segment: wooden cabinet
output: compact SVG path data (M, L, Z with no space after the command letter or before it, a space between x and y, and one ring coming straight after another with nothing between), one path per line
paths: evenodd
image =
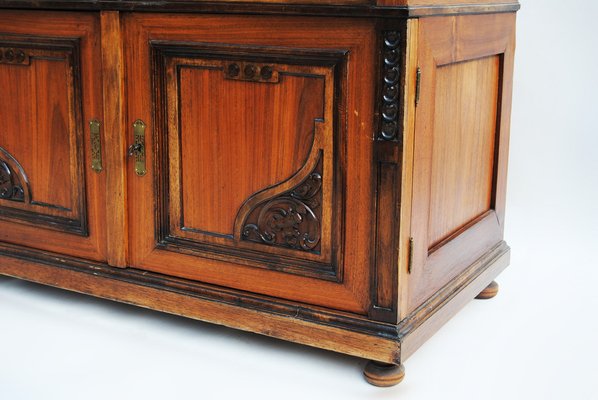
M402 380L402 362L465 303L480 293L489 298L496 292L485 288L508 263L509 249L502 240L516 3L400 2L339 1L324 5L318 2L174 3L47 3L54 11L37 12L35 2L0 2L0 50L0 273L371 359L364 373L371 383L386 386Z

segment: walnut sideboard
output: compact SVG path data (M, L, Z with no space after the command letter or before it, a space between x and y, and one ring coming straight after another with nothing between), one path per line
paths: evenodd
M154 309L368 359L364 374L370 383L388 387L403 379L403 361L472 298L491 298L498 290L493 280L508 264L509 248L503 240L504 213L517 1L507 0L351 0L143 0L0 0L0 274Z

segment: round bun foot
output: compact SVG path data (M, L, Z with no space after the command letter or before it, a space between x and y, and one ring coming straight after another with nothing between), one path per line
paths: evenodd
M364 377L372 385L380 387L390 387L399 384L403 379L405 375L405 371L402 365L387 364L374 361L369 361L364 368Z
M494 281L493 280L486 288L480 292L476 298L477 299L490 299L495 297L498 293L499 289L499 285Z

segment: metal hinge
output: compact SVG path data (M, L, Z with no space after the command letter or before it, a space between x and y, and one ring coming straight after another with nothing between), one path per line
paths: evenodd
M409 239L408 254L408 265L407 270L408 274L411 274L412 271L413 259L414 240L413 237L410 237Z
M419 104L421 88L421 68L419 67L417 68L416 77L416 84L415 101L415 105L417 106Z

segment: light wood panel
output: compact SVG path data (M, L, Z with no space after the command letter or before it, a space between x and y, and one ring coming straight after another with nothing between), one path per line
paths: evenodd
M433 247L491 208L494 168L494 144L496 133L497 109L499 87L500 57L495 56L478 60L448 65L438 68L436 75L436 96L431 173L430 214L428 233L428 243ZM455 109L464 111L455 113Z
M407 284L408 304L402 313L411 311L474 262L502 239L504 208L504 181L508 143L508 126L504 123L510 112L510 101L503 99L502 93L510 93L515 19L513 14L424 18L419 21L418 55L417 64L421 71L421 91L419 103L416 108L411 233L413 238L412 271Z

